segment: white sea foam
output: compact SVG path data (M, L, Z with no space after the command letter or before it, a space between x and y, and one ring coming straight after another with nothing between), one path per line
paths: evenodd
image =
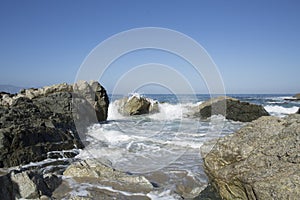
M129 99L127 100L129 100L135 97L139 99L143 97L143 95L138 93L130 93L129 95Z
M150 115L150 118L158 120L163 120L168 119L172 120L173 119L181 119L184 111L185 111L185 109L181 104L177 104L161 103L163 104L159 104L159 112L154 114Z
M173 193L173 195L171 191L172 190L166 190L162 192L154 191L153 191L147 194L148 197L152 200L174 200L181 199L179 195Z
M110 120L123 119L126 117L122 115L119 111L120 107L120 103L119 100L117 100L109 104L108 111L108 115L107 120Z
M203 102L192 103L188 103L180 104L182 103L177 104L163 103L159 103L159 102L150 98L148 98L144 97L145 98L150 102L152 106L157 103L158 103L159 111L158 113L155 113L148 116L152 119L159 120L168 120L181 119L190 113L194 109ZM110 103L108 110L108 120L126 119L126 116L124 116L119 112L121 108L122 104L122 100L118 99L120 100L115 100L114 102ZM128 98L128 102L131 98L135 97L139 98L143 97L143 96L137 93L134 93Z
M220 136L225 120L223 116L213 116L209 119L203 121L188 117L188 116L197 111L197 106L203 102L193 103L180 103L176 104L168 103L158 103L159 111L148 115L134 116L124 116L118 112L121 108L120 100L111 102L108 112L108 122L90 127L87 136L87 140L91 143L76 157L83 158L101 158L110 160L113 167L120 170L135 173L149 173L154 171L165 170L170 179L173 177L172 172L167 170L182 170L188 172L190 176L200 176L201 166L199 156L199 148L206 140ZM163 199L170 200L179 198L174 193L173 185L166 185L158 191L151 192L147 196L154 200L159 199ZM240 125L227 122L226 133L236 129ZM148 99L153 104L157 102L154 100ZM139 94L132 95L140 98ZM190 151L191 155L185 153ZM158 181L157 184L163 184Z
M174 145L179 146L184 149L184 148L188 148L199 149L199 147L203 144L202 142L198 142L185 140L173 140L171 141L167 141L166 144L170 144Z
M170 120L181 119L185 117L194 109L200 104L203 102L199 102L194 104L193 103L179 104L161 103L159 105L159 112L151 115L149 117L153 119L160 120Z
M271 115L280 116L284 116L288 114L296 113L299 108L299 107L294 106L289 108L284 107L276 105L268 105L264 107L268 113L269 112Z

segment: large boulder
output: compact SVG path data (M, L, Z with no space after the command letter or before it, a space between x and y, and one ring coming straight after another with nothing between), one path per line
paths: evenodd
M237 99L229 97L217 97L209 100L199 105L197 109L198 109L194 116L199 117L205 119L210 117L213 115L222 115L226 117L226 119L237 121L245 122L249 122L259 118L259 117L264 116L268 116L269 114L261 105L257 105L246 102L242 102Z
M235 133L219 139L208 154L203 155L205 172L208 176L211 183L217 190L223 199L249 199L253 200L276 199L298 199L300 194L300 115L294 114L282 119L275 117L262 117L245 126Z
M147 199L146 194L153 190L153 186L145 177L136 175L132 175L113 169L108 161L93 159L88 159L86 160L78 161L71 164L63 173L65 181L54 191L53 196L54 198L61 199L70 198L70 193L68 193L70 186L68 179L70 178L75 181L79 185L88 183L91 186L86 190L90 191L88 195L90 199L94 199L98 196L106 197L110 195L107 194L108 191L113 191L108 199L127 199L121 194L128 193L138 193L137 199ZM99 190L98 185L104 185L113 189L111 190ZM122 191L120 193L117 191Z
M96 81L91 81L88 83L85 81L79 81L73 85L73 90L75 94L78 94L89 102L89 103L93 108L96 115L97 121L105 121L107 118L109 101L108 96L105 89Z
M132 96L129 98L126 97L120 100L118 100L119 112L124 115L139 115L153 113L158 112L158 102L154 101L154 100L143 97L137 96Z
M106 120L108 105L108 99L105 89L98 83L93 81L88 84L87 82L80 82L73 85L62 84L36 89L32 89L24 90L15 95L1 94L0 111L0 167L9 167L41 160L47 158L47 154L52 151L63 150L77 148L83 148L82 140L86 129L91 123ZM82 88L81 85L88 85L87 90L77 90L77 88Z

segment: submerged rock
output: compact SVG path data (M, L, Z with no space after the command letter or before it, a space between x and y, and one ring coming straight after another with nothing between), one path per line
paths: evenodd
M126 115L140 115L145 114L154 113L159 111L158 106L158 102L156 102L153 100L143 97L135 96L131 96L133 97L127 98L127 97L120 100L118 100L120 109L119 110L120 113Z
M83 140L85 135L80 135L91 123L106 120L109 101L105 90L99 83L93 81L89 83L83 81L73 85L62 84L36 89L32 89L24 90L15 95L2 94L0 105L0 167L9 167L45 159L48 152L62 150L77 148L83 148L82 138Z
M208 154L203 156L205 172L208 176L211 183L217 190L223 199L293 199L299 199L300 193L300 115L291 115L282 119L275 117L262 117L245 126L235 133L219 139Z
M222 115L226 117L226 119L237 121L245 122L249 122L259 118L259 117L264 116L268 116L269 114L261 105L257 105L246 102L242 102L237 99L236 99L229 97L216 97L218 98L213 98L199 105L200 106L196 109L199 110L193 115L204 119L211 117L213 115Z

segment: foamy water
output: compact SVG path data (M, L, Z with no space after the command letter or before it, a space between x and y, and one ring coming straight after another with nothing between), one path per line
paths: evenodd
M202 161L199 150L203 143L214 138L218 138L234 132L246 123L228 121L222 116L214 116L205 121L189 117L190 113L194 112L195 107L202 103L206 98L182 102L176 102L176 97L166 96L159 96L158 100L162 100L165 103L159 103L159 112L153 114L138 116L124 116L118 112L120 104L114 99L109 106L107 123L101 124L96 124L90 128L87 134L87 138L92 143L83 150L82 150L78 157L83 158L104 158L112 161L112 166L120 170L143 175L147 177L150 181L161 186L147 195L152 199L179 199L174 192L179 184L192 184L194 187L202 190L207 184L207 179L202 167ZM286 99L290 96L241 96L239 99L262 105L272 115L282 117L291 113L295 113L298 109L297 102L287 102ZM149 100L153 103L157 101Z
M207 186L207 178L203 170L200 152L200 147L207 141L233 133L246 123L230 121L221 116L213 116L207 120L201 120L191 117L191 113L195 112L196 107L209 98L209 96L198 95L196 99L188 95L180 97L185 101L181 101L173 95L149 95L150 100L153 104L159 101L159 112L147 115L135 116L124 116L118 112L120 104L116 100L122 97L111 97L111 101L108 112L108 121L100 124L95 124L89 128L86 134L86 138L89 143L84 150L73 150L53 152L49 153L49 158L43 161L31 163L22 167L27 168L41 166L45 172L54 170L59 160L61 171L65 168L72 159L64 156L65 153L79 153L77 158L87 159L88 158L98 158L110 161L113 167L122 171L145 176L149 180L157 186L153 191L144 195L151 199L158 200L164 199L168 200L181 199L178 188L192 188L196 194L202 190ZM281 117L294 113L299 109L300 103L296 101L288 101L291 96L285 95L238 95L234 98L239 98L240 100L262 105L271 115ZM110 187L103 185L78 184L76 181L69 184L73 188L70 194L73 195L87 196L89 189L94 188L103 189L112 192L120 193L129 197L138 194L125 191L118 191ZM51 157L52 153L60 155L60 158Z
M294 106L292 107L287 108L282 106L274 105L276 106L272 105L268 105L264 107L268 113L269 112L272 115L280 117L283 117L288 114L292 114L297 112L299 108L299 107Z

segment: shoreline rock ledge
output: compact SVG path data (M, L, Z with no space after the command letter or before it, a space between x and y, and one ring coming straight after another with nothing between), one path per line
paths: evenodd
M300 115L293 114L283 118L279 118L271 116L266 117L262 117L248 124L235 133L219 139L213 147L211 151L202 156L204 161L204 169L211 183L219 193L223 199L246 199L253 200L276 199L298 199L300 196L300 121ZM202 148L205 150L205 144Z
M0 93L0 168L5 167L10 167L37 161L49 158L49 152L80 148L84 147L82 139L79 134L84 131L91 124L97 122L106 120L108 107L108 97L104 88L98 82L94 81L89 82L81 81L73 85L69 85L65 83L36 89L28 89L20 91L20 93L14 95L6 93Z
M225 116L226 119L237 121L246 122L250 122L257 119L262 116L269 116L269 113L265 110L263 106L249 103L247 102L241 102L240 100L233 98L225 96L221 96L219 97L213 98L199 105L197 108L198 111L194 114L195 117L199 117L205 119L210 117L213 115L221 115Z

